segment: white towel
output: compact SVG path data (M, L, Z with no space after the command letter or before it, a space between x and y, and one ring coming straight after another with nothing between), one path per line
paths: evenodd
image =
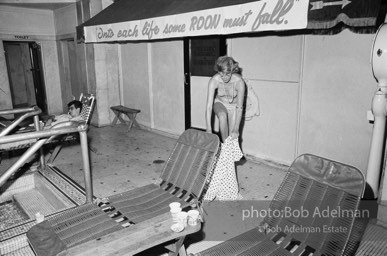
M229 136L222 145L221 143L221 149L218 161L217 162L215 168L209 187L205 196L203 200L210 201L215 199L224 201L225 200L236 200L243 199L239 192L235 169L235 162L240 160L243 155L239 147L238 139L233 139Z

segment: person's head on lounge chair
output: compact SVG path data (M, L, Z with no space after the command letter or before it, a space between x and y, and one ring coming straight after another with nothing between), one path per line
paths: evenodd
M73 100L67 104L68 108L68 113L60 115L56 115L48 119L45 125L46 127L48 126L52 126L62 122L71 121L81 121L84 119L81 115L82 108L83 104L78 100Z
M79 116L82 110L82 104L81 102L77 100L73 100L67 104L68 108L68 114L73 118Z

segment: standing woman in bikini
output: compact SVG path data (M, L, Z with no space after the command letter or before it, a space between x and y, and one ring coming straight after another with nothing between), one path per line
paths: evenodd
M243 103L245 91L245 84L243 79L239 73L240 69L238 63L232 57L226 56L222 56L217 59L214 69L217 73L209 80L208 88L206 110L206 131L212 134L211 117L213 110L218 118L222 143L229 136L236 140L239 136L239 131L242 115Z

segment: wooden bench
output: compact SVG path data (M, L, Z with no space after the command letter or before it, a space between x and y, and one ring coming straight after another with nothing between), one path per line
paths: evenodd
M141 128L139 124L137 123L136 118L137 113L138 113L141 111L137 109L134 109L122 106L123 105L119 105L117 106L112 106L111 109L115 114L115 117L112 123L112 125L116 125L116 124L118 120L119 119L121 123L127 123L128 125L128 132L132 127L133 125L138 126L136 127ZM121 113L122 114L126 115L129 119L129 122L127 122L121 117Z

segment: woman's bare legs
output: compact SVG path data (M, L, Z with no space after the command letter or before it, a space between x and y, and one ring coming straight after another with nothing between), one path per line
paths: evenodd
M215 102L213 108L216 115L219 121L219 126L221 137L222 142L226 141L225 140L229 135L228 113L227 109L225 107L222 103L218 102Z
M233 129L235 125L236 117L236 112L234 111L229 111L227 112L228 116L228 128L229 134L227 135L230 135L231 134Z
M217 116L219 120L219 126L221 137L222 142L226 141L225 140L229 135L228 118L227 113L223 112L219 112L218 114L217 112Z

